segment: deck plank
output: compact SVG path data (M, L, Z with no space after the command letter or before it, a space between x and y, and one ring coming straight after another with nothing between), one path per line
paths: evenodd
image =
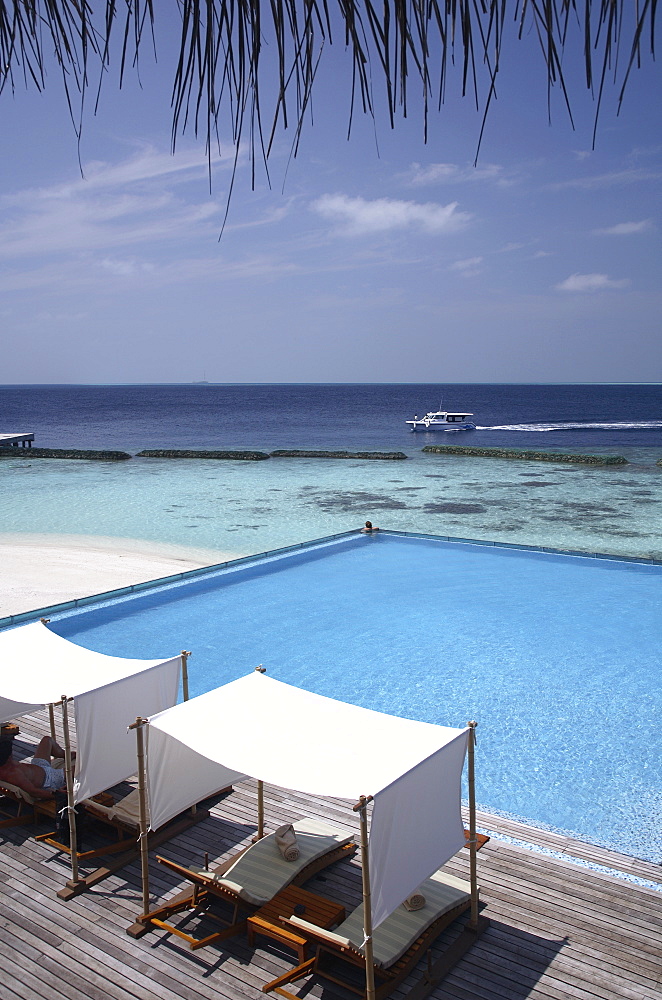
M572 858L662 884L661 867L510 820L479 813L479 826L498 833L478 854L478 877L491 926L431 996L436 1000L662 1000L662 951L659 946L662 911L662 893L571 862ZM124 933L142 909L140 871L137 860L88 892L65 903L55 895L69 876L68 857L32 838L33 827L0 829L0 960L5 968L0 984L0 1000L154 1000L258 1000L263 985L291 967L292 956L273 942L259 936L255 951L249 949L244 935L194 953L182 942L159 930L136 940ZM255 782L246 782L212 805L210 817L161 847L158 852L184 865L201 862L207 851L211 866L226 859L254 836L257 794ZM309 815L358 831L357 819L347 804L267 787L264 794L267 829ZM360 865L356 857L319 873L306 886L353 909L361 900ZM152 860L150 873L153 902L173 896L183 888L175 874ZM29 747L47 729L43 713L23 717L16 750ZM314 1000L348 1000L345 990L314 981L305 994ZM461 851L447 866L454 874L468 878L469 852ZM422 971L421 965L393 994L394 1000L402 1000ZM449 928L432 951L434 960L459 931ZM501 837L553 851L554 855L534 851Z

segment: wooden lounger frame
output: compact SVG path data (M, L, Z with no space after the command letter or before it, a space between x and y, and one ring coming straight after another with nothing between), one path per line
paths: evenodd
M68 900L95 886L127 865L135 861L143 848L140 839L137 834L131 844L130 849L121 854L115 854L114 859L85 876L80 876L75 880L68 881L63 889L59 890L57 894L59 899ZM156 848L184 832L197 823L208 818L210 814L207 810L197 809L195 813L188 812L174 819L158 830L150 833L145 847L149 849Z
M304 934L317 944L315 956L262 987L263 992L275 992L291 1000L301 1000L300 996L282 988L309 975L317 975L354 993L362 998L366 997L365 982L359 986L355 977L343 976L341 971L343 963L365 974L366 960L362 952L351 945L335 945L321 934L318 938L311 926L307 927ZM439 917L416 939L399 959L387 968L374 964L375 1000L384 1000L411 972L439 935L463 913L471 908L471 900L467 899ZM426 976L407 996L420 999L430 992L489 924L486 918L480 918L476 931L466 928L449 951L455 951L450 962L448 951L441 959L447 967L443 973L441 967L432 967L429 962ZM302 928L281 916L281 921L300 934ZM460 947L454 947L460 942Z
M78 808L83 810L85 815L112 828L117 833L117 841L106 844L101 847L85 851L76 850L77 860L82 861L128 850L136 847L139 831L138 825L123 821L117 818L111 819L101 811L94 809L94 804L91 800L80 803ZM35 839L46 843L71 856L71 846L60 839L57 830L36 835ZM48 809L37 805L35 809L36 816L45 815L52 819L52 808L49 803Z
M0 821L0 829L7 828L15 826L28 824L36 822L35 807L35 800L28 796L18 794L11 788L0 782L0 798L5 798L9 799L16 804L16 812L10 812L4 806L0 806L0 816L6 817Z
M89 874L67 882L57 894L62 900L68 900L91 888L133 861L140 851L139 828L118 818L111 819L101 812L94 809L93 803L85 804L85 809L93 818L114 828L119 839L101 847L87 851L75 851L76 861L83 861L112 854L116 856L113 861L96 869ZM10 813L0 806L0 829L37 823L41 816L53 821L53 799L34 800L29 796L21 795L0 782L0 798L7 797L17 804L16 813ZM170 822L160 829L149 834L149 847L158 847L209 816L209 811L197 808ZM36 840L45 843L71 856L71 846L59 840L56 830L34 836ZM216 793L223 796L231 791L233 787L229 786Z
M199 872L157 855L157 861L185 880L192 883L192 888L181 892L167 903L140 916L136 922L126 930L131 937L140 937L153 928L163 929L187 942L193 951L245 931L246 917L258 909L261 904L252 904L242 899L228 887L219 884L217 878L225 875L238 859L250 847L246 847L212 870ZM201 938L190 935L168 921L171 916L188 910L210 917L224 925L223 929ZM337 847L314 859L295 876L290 884L300 886L317 873L336 861L353 856L357 849L356 843L348 843ZM227 921L219 915L207 912L213 901L221 901L232 907L232 915Z

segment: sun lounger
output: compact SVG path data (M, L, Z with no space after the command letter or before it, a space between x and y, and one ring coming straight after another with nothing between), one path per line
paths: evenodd
M9 813L0 808L0 814L7 818L0 822L0 828L37 822L43 802L49 800L35 799L25 790L2 779L0 783L0 796L7 798L15 802L17 807L15 813ZM60 769L64 768L64 758L54 758L51 763L53 768Z
M470 884L439 870L420 887L426 901L424 908L412 911L401 905L375 929L373 936L373 954L377 1000L387 997L408 975L438 935L462 913L470 908ZM264 992L274 991L293 1000L298 1000L297 995L282 988L308 975L319 975L361 996L365 995L365 960L363 950L363 904L332 932L294 916L282 922L317 944L316 955L263 987Z
M125 796L117 801L109 801L113 798L104 794L87 799L83 803L88 814L101 821L116 826L121 829L128 829L138 832L140 820L140 798L138 789L134 789Z
M0 821L0 829L35 822L35 801L29 793L17 786L3 780L0 783L0 796L13 801L16 805L15 811L8 812L4 807L0 808L0 815L6 817Z
M192 889L142 917L143 923L162 928L184 939L193 950L245 930L246 916L267 902L288 885L300 885L317 872L339 859L351 857L356 850L352 831L340 829L318 820L307 818L293 823L300 854L295 862L286 862L276 845L273 833L254 843L213 871L200 867L188 868L158 856L159 862L194 885ZM214 901L222 901L231 906L231 916L227 920L214 914L209 914L226 926L222 930L202 938L194 938L166 920L175 913L193 909L205 912Z
M112 827L117 836L116 841L85 851L78 848L77 855L80 861L136 848L139 831L139 792L135 789L115 803L112 796L103 793L91 799L87 799L79 803L76 808L82 829L87 819L91 818ZM36 839L50 844L69 854L68 827L63 833L58 829L48 833L38 835ZM42 807L42 811L53 817L53 804L46 809ZM37 805L37 814L41 811Z

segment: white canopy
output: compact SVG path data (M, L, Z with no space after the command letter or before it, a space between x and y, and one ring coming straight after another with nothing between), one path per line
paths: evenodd
M158 665L164 661L119 658L88 650L60 636L39 621L0 632L0 722L5 721L60 701L63 695L71 698Z
M147 767L151 825L154 829L220 786L218 765L229 782L246 775L302 792L356 800L362 795L374 795L370 840L370 861L375 927L420 884L464 845L460 783L469 730L448 728L394 717L306 692L256 672L149 719Z
M61 701L62 697L74 698L78 741L75 790L75 801L95 794L135 773L135 738L127 734L127 724L140 713L146 716L174 705L177 699L181 656L166 661L117 658L85 649L56 634L40 621L0 633L0 721L6 721Z

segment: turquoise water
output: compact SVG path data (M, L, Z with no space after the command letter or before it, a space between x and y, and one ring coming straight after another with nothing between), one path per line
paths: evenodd
M0 532L104 535L240 553L260 552L358 527L368 518L387 528L623 555L662 558L662 469L654 464L659 452L644 448L630 452L631 464L620 467L594 467L416 454L404 462L339 460L275 459L259 462L163 460L135 459L123 463L5 459L0 466Z
M478 719L478 800L483 808L538 824L653 861L662 861L662 759L659 732L662 689L658 682L662 612L662 566L381 535L354 538L53 619L52 629L89 648L121 656L166 657L184 648L192 650L191 691L197 695L264 664L270 675L307 689L386 712L451 726Z

